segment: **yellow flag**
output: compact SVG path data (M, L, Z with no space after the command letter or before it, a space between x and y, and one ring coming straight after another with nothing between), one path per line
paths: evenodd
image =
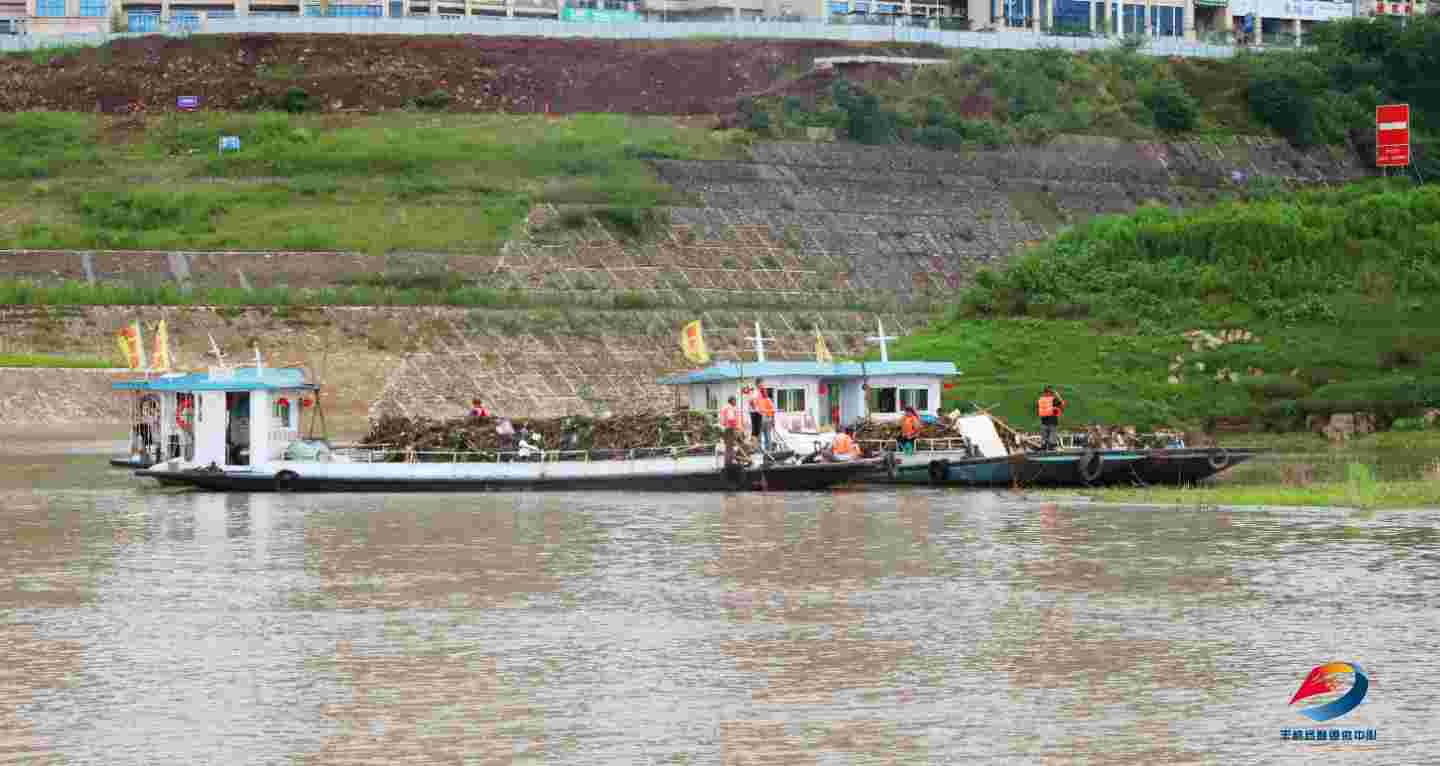
M833 358L818 328L814 331L816 336L815 347L816 359L817 363L833 363Z
M135 365L129 342L129 329L123 329L116 333L116 342L122 358L127 368L131 369L135 369Z
M142 323L138 320L132 321L130 342L135 369L149 369L145 345L143 339Z
M686 357L691 361L700 364L708 363L709 355L704 342L701 320L695 320L685 325L682 329L680 340L682 349Z
M171 359L166 321L162 319L156 324L155 333L153 363L153 368L160 372L169 372L171 368Z

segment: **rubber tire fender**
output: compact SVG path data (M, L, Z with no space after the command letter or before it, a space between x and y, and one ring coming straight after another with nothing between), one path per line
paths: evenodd
M942 483L948 479L948 475L949 461L945 459L931 460L928 466L928 476L931 484L937 484Z
M1218 470L1225 468L1229 463L1229 457L1228 450L1222 447L1217 447L1210 450L1207 460L1211 468Z
M887 477L891 480L895 480L898 476L898 460L893 452L886 452L883 459L883 465L885 469Z
M1087 450L1082 457L1078 465L1081 477L1087 484L1092 482L1099 478L1103 471L1104 463L1104 459L1103 454L1094 450ZM1089 469L1093 464L1093 470Z
M293 491L294 487L293 485L294 481L300 478L298 473L287 469L277 473L274 478L274 485L275 491L283 493Z

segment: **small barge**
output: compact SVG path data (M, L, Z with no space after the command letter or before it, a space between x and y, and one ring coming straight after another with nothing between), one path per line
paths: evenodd
M1189 484L1208 478L1221 471L1255 457L1263 450L1224 448L1104 449L1074 449L1050 451L1009 452L997 434L992 420L985 416L959 418L956 425L962 434L953 439L921 440L932 449L898 457L895 467L883 477L873 476L869 480L896 483L978 487L1045 486L1081 487L1110 485Z
M114 387L137 395L135 437L144 448L139 459L159 458L134 473L163 483L216 491L276 492L299 491L358 492L529 490L728 491L820 489L848 481L865 472L884 471L892 457L885 456L839 463L802 463L798 457L775 459L761 453L743 462L729 461L721 444L604 451L424 452L362 448L336 449L326 442L300 438L300 415L318 396L318 388L298 369L257 366L251 367L213 367L206 373L169 375L114 383Z

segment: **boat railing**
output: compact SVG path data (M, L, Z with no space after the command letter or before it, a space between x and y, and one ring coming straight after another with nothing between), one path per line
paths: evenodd
M625 449L553 450L421 450L393 448L380 445L338 447L331 454L349 462L367 463L532 463L628 461L632 460L713 456L717 454L717 443L666 447L657 447Z
M961 435L955 437L925 438L919 438L915 440L915 452L933 452L966 451L970 441ZM856 441L863 447L869 446L881 451L894 451L898 449L897 439L861 439Z

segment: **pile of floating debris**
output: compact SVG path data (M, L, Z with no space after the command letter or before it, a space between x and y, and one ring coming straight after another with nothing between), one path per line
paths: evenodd
M517 418L508 420L514 435L503 434L505 419L490 417L461 417L444 420L388 414L372 424L370 431L360 442L363 446L400 450L431 451L499 451L515 449L522 436L531 444L547 450L624 450L654 447L679 447L718 443L721 439L721 431L712 419L700 413L678 411L673 413L626 415L599 419L580 416L553 418Z
M867 419L856 427L855 438L860 441L869 441L894 440L899 438L901 434L901 429L899 421L879 421ZM925 439L939 439L954 438L959 434L946 423L941 421L927 423L922 422L918 438Z

